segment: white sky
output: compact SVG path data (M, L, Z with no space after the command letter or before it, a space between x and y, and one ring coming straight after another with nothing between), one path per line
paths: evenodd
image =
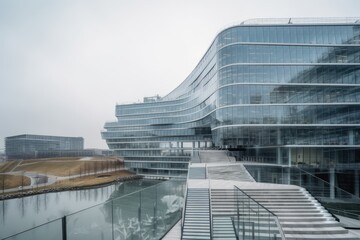
M164 96L182 82L197 64L213 40L218 31L227 25L251 18L286 17L350 17L359 16L360 0L217 0L82 0L0 0L0 151L4 146L4 137L25 133L70 136L81 136L85 138L85 147L108 148L100 135L105 121L115 120L114 110L116 103L135 102L146 96L158 94Z

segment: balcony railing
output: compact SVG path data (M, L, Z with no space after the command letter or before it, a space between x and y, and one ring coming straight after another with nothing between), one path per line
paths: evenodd
M12 240L27 240L31 239L42 240L50 239L55 240L100 240L129 239L133 240L148 239L160 239L178 222L181 217L181 209L183 201L185 186L185 181L181 180L173 180L163 182L130 194L109 200L105 202L35 227L3 239Z

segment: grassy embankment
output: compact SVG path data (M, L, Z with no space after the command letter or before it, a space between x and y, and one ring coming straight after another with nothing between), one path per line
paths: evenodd
M0 174L0 187L1 187L0 191L4 189L16 188L20 186L29 186L31 182L30 178L29 178L25 176L18 176L7 174Z
M93 157L85 159L83 158L57 158L41 159L17 161L13 161L0 164L0 173L8 173L1 175L0 182L0 195L2 189L15 188L21 186L28 186L30 183L30 179L22 176L28 172L52 176L56 176L56 183L44 187L38 188L38 190L64 188L75 187L83 187L109 183L124 177L135 175L127 171L120 169L123 168L123 161L120 159L112 157ZM17 176L8 174L12 170L14 172L20 172L21 174ZM36 190L34 185L32 190Z
M10 171L21 161L8 161L10 162L6 162L0 163L0 173L5 173Z

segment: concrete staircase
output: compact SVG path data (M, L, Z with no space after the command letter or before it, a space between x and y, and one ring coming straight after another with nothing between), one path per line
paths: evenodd
M213 219L213 239L216 240L223 240L221 239L228 240L236 240L236 236L234 230L233 224L230 216L214 216Z
M230 180L246 182L255 182L254 178L251 175L242 164L226 164L228 165L210 166L207 167L208 171L209 178L212 179Z
M273 184L269 184L267 188L265 183L262 188L256 187L243 189L248 195L276 215L279 221L286 238L289 239L359 239L347 230L341 227L339 223L318 203L305 189L287 184L288 188L277 187ZM219 216L232 216L236 215L236 205L233 189L211 189L212 208L212 212L214 220L214 230L217 228L215 219ZM259 222L258 229L260 233L264 230L264 234L270 232L265 230L270 227L272 235L278 231L274 221L269 225L266 215L256 215L253 211L249 211L249 214L246 216L250 222ZM252 201L244 207L250 208L259 209ZM276 238L281 239L278 233Z
M199 151L199 156L201 164L202 163L217 163L222 162L222 163L226 162L229 163L233 162L234 163L236 161L234 157L228 156L227 152L226 151L212 150L207 150L203 151Z
M215 237L215 229L218 229L217 239L232 239L236 238L234 228L237 225L237 229L241 229L239 235L239 239L281 239L280 231L272 214L267 211L254 201L237 202L235 199L234 190L230 189L211 189L212 205L213 223L214 235ZM239 218L237 218L237 208L239 205ZM232 228L226 228L225 222ZM247 201L249 198L245 197Z
M193 163L189 165L188 188L182 235L182 239L215 239L234 240L238 237L239 239L266 239L317 240L333 239L344 240L360 240L358 236L342 227L326 209L303 188L293 185L262 183L256 182L241 163L234 163L227 157L225 152L207 151L199 151L200 163ZM237 237L235 232L234 227L239 231ZM235 190L234 185L242 190ZM235 196L241 199L236 200Z
M209 188L188 188L185 213L184 220L182 239L203 239L201 240L211 239L210 228L210 219L209 192Z

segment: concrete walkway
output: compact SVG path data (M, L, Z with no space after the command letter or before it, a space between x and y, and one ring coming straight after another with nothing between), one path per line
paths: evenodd
M180 239L181 237L181 218L175 225L162 239L163 240L173 240Z

